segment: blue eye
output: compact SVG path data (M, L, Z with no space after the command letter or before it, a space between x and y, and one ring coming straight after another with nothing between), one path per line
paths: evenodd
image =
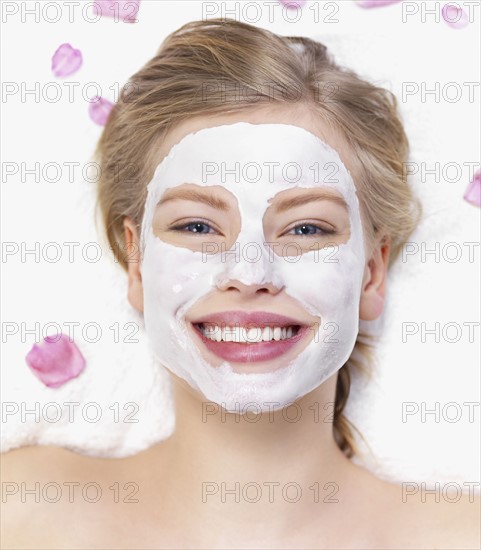
M305 236L307 237L317 235L331 235L337 232L333 229L323 228L314 224L303 223L293 227L290 231L294 230L294 231L299 229L303 231L307 229L307 232L302 232L300 233L296 232L295 235L301 236ZM318 230L318 232L315 231Z
M302 223L290 229L286 234L292 234L291 231L295 231L295 235L303 237L307 237L323 235L329 235L336 234L336 230L332 229L324 228L314 224ZM194 220L186 224L171 227L170 230L191 233L195 235L203 235L215 233L215 230L208 224L200 220Z
M186 224L175 226L170 228L171 230L189 232L195 234L209 234L209 231L205 232L202 228L212 229L212 227L208 224L199 220L195 220Z

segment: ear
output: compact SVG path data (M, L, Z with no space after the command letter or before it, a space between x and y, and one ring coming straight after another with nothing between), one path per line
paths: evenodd
M127 253L128 283L128 298L130 305L143 314L143 290L140 266L140 240L137 231L136 225L131 218L125 217L123 222L125 239Z
M374 320L380 316L384 308L385 301L386 283L389 258L390 246L389 241L382 240L374 249L369 260L366 264L360 301L360 318L367 321Z

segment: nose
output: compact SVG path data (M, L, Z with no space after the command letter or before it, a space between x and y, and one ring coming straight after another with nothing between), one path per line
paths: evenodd
M260 294L268 294L275 295L281 291L281 288L271 283L251 284L247 285L243 283L236 279L229 279L221 282L218 282L217 286L219 290L226 291L234 291L241 292L243 295L248 297Z

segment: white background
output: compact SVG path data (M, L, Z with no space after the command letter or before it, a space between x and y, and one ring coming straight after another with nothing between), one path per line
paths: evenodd
M126 298L126 277L105 246L101 260L89 264L79 252L86 243L99 241L93 215L95 184L86 180L81 169L89 160L102 129L88 118L88 98L96 92L86 84L96 82L105 98L115 102L117 90L154 55L165 37L188 21L202 19L207 5L220 17L222 7L235 8L236 3L142 0L136 25L105 17L91 23L82 14L85 2L76 7L71 24L66 3L56 1L61 17L55 24L56 10L43 11L47 2L2 2L2 241L31 249L39 241L41 254L45 243L59 242L63 255L55 264L29 254L23 263L20 254L2 257L2 401L32 408L34 403L100 402L102 419L91 424L77 414L73 426L65 413L57 423L30 414L23 423L20 413L2 417L2 450L33 443L62 445L93 455L118 456L134 453L169 435L174 426L166 375L153 365L142 331L136 335L140 343L115 343L111 325L118 321L121 331L126 322L138 321ZM423 13L425 8L439 12L444 2L404 2L404 8L418 13L403 18L403 4L363 10L353 2L308 2L297 22L290 22L277 2L270 2L275 15L270 22L266 1L237 3L238 11L227 15L285 35L304 35L324 42L339 62L357 71L362 76L395 92L412 147L411 160L430 169L440 162L440 176L416 174L411 181L425 208L424 220L410 241L431 249L439 242L440 256L428 255L423 263L420 252L398 262L391 273L382 339L377 354L378 364L369 383L355 379L348 405L348 415L364 435L373 452L357 459L381 476L398 481L424 480L429 484L446 481L479 482L480 432L479 390L480 384L479 324L474 330L474 341L470 343L466 322L479 323L479 245L471 262L465 242L479 242L480 210L462 199L471 175L466 163L479 162L479 86L475 88L475 101L470 101L466 82L479 82L480 50L480 2L472 2L474 21L464 29L452 29L438 16ZM65 322L79 322L74 339L87 360L87 368L79 378L58 389L48 389L29 371L24 358L35 341L35 334L5 336L6 323L23 323L31 330L37 321L41 328L54 321L67 333ZM50 69L52 53L65 41L82 51L84 62L79 72L63 79L54 77ZM52 184L31 174L6 176L4 163L19 163L30 169L53 161L63 167L61 180ZM441 336L439 343L431 333L422 341L420 332L402 342L402 322L440 324ZM138 402L137 423L113 422L112 403ZM406 81L432 89L439 82L441 97L417 95L402 98ZM423 422L420 412L402 421L403 401L433 410L438 401L440 415L428 414ZM95 344L82 337L81 328L90 322L99 323L103 337ZM39 85L40 97L4 94L6 82L31 90ZM441 334L446 323L455 323L462 329L458 343L448 342ZM51 81L63 88L59 101L49 102L42 95ZM64 242L80 242L71 264ZM79 162L71 183L64 162ZM65 81L78 83L71 103ZM40 18L23 13L22 6L32 10L38 3ZM462 252L458 261L451 261L457 250L446 243L458 243ZM7 16L6 5L19 5L18 14ZM454 102L455 88L447 83L458 83L463 94ZM263 7L263 17L256 22L254 4ZM447 163L457 163L462 170L444 172ZM467 402L478 402L471 422ZM318 4L319 21L315 20L314 3ZM454 328L446 336L455 338ZM86 13L95 21L90 7Z

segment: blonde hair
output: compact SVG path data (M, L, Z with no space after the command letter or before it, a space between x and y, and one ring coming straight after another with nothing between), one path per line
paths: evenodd
M156 165L154 145L177 123L196 116L232 113L268 104L279 105L306 104L319 115L319 119L337 129L349 146L356 165L353 175L367 223L365 230L371 242L389 241L391 245L390 266L397 257L402 246L418 223L421 207L403 177L403 166L409 154L409 144L398 113L396 98L390 91L361 79L356 73L336 64L323 44L309 38L280 36L264 29L230 19L212 19L187 23L166 38L156 54L124 86L97 144L95 155L101 170L97 199L108 242L122 268L128 270L128 250L124 238L123 219L128 216L139 226L142 219L147 184L152 178ZM334 410L333 432L336 442L347 456L353 456L356 448L351 424L342 412L350 392L350 368L364 370L373 361L373 337L360 331L352 355L338 373Z

